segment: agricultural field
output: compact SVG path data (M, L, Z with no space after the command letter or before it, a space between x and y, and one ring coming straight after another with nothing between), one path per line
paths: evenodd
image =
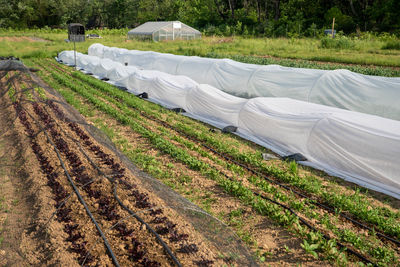
M1 83L0 145L1 201L0 263L18 266L65 264L69 266L110 266L118 261L121 266L243 266L247 265L274 266L326 266L400 266L400 201L330 176L323 172L280 159L264 160L263 153L275 154L253 143L152 103L95 78L58 63L53 59L59 51L72 49L72 44L64 42L65 32L37 31L25 32L0 32L0 56L17 56L31 71L0 71ZM322 48L318 39L258 39L209 37L193 42L164 42L158 43L127 41L120 31L103 31L101 39L77 44L78 51L85 53L90 44L97 42L112 46L199 56L228 57L244 62L330 69L340 67L367 74L400 77L400 50L382 48L386 43L380 39L368 40L351 40L355 45L344 49ZM230 240L240 240L236 253L225 253L222 240L211 241L207 234L187 215L147 184L145 172L168 188L187 199L231 232Z
M226 57L243 62L257 64L279 64L284 66L326 69L335 69L342 68L369 75L392 76L396 77L400 76L400 51L397 45L400 41L398 37L390 35L376 36L367 33L359 37L341 37L334 40L327 38L246 38L238 36L228 37L204 36L201 40L189 41L159 42L144 42L126 39L127 28L117 30L98 30L88 31L88 33L95 33L105 37L100 41L104 45L130 49L147 50L184 55L222 58ZM0 56L7 56L10 51L14 51L14 56L27 58L36 57L55 57L60 50L73 50L73 44L67 44L63 42L67 37L64 30L46 30L10 31L0 29ZM76 43L77 51L87 54L87 48L99 40L94 39L81 43ZM26 40L26 36L37 40ZM17 36L25 36L24 38L18 40Z

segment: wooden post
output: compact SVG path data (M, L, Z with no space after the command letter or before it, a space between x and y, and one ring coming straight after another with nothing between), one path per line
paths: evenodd
M333 17L332 27L332 31L331 35L332 33L332 38L334 38L334 27L335 21L335 17Z

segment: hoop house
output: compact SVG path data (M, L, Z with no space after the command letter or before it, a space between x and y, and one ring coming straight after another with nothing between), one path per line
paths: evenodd
M128 32L128 39L152 40L155 41L172 40L181 39L186 40L201 39L201 32L185 24L178 21L167 21L165 22L147 22L133 29Z

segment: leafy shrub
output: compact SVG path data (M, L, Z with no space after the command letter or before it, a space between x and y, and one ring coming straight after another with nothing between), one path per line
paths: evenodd
M213 25L207 25L203 32L204 35L209 36L213 36L213 35L217 36L221 36L223 35L221 30L217 27Z
M346 37L342 36L344 37L335 38L325 37L321 39L321 48L341 49L351 49L355 47L354 42L350 39Z
M230 26L229 25L225 25L224 34L226 36L231 36L232 35L232 31Z
M305 36L315 37L319 34L317 25L314 23L312 23L308 29L307 29L305 33L307 35Z
M237 23L235 27L234 28L234 32L237 36L238 35L242 34L242 23L241 21L237 21Z

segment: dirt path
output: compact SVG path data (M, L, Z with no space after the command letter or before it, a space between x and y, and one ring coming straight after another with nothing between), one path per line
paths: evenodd
M27 236L29 234L31 226L37 215L35 209L32 207L35 202L35 197L30 193L32 190L31 178L32 172L30 172L33 157L32 153L28 156L26 149L29 145L27 140L19 137L13 128L14 118L10 110L11 107L3 108L7 104L2 97L0 104L2 108L0 115L0 127L1 131L0 135L0 230L0 264L3 266L32 266L27 261L27 257L24 251L29 250L35 251L44 242L45 237L39 235L35 237L35 242ZM41 259L45 255L37 255Z
M29 42L48 42L45 39L33 36L19 36L21 37L13 36L3 36L5 37L0 37L0 41L20 42L28 41Z

